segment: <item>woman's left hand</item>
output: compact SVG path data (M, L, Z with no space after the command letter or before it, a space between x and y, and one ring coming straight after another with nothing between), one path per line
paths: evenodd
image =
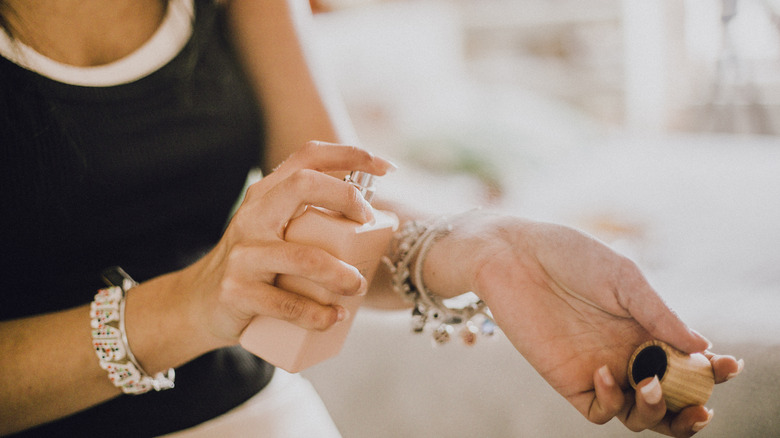
M457 223L451 239L443 239L441 246L433 245L429 258L436 249L439 257L466 256L468 248L480 247L481 258L468 257L472 269L467 270L473 290L487 303L496 321L516 348L547 381L590 421L601 424L617 416L631 431L650 429L675 437L688 437L707 425L713 413L702 406L689 407L674 415L668 414L659 389L650 378L640 383L638 392L628 386L626 372L630 356L637 346L650 339L660 339L687 353L704 352L710 343L682 322L651 287L635 264L595 239L571 228L555 225L487 215L469 215ZM717 356L707 353L713 367L716 383L724 382L741 370L742 364L730 356ZM426 284L450 281L440 277L448 270L436 269L426 261Z

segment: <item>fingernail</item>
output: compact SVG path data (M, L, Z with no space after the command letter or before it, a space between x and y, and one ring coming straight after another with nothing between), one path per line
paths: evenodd
M660 403L662 396L662 390L657 376L654 376L651 382L640 389L641 394L644 399L648 404L653 405Z
M393 162L385 159L389 165L388 169L387 170L388 173L395 172L400 167Z
M708 416L706 420L694 423L690 429L694 432L698 432L700 431L708 425L711 421L714 415L714 411L712 409L708 409Z
M349 315L349 311L346 308L339 306L336 308L338 309L337 318L337 322L339 322L343 321L347 319Z
M358 296L364 296L367 294L368 290L368 283L366 278L361 275L360 280L359 291Z
M375 217L373 209L369 204L367 209L366 210L366 221L363 223L373 223L375 219Z
M374 214L374 210L369 201L367 201L361 194L360 199L362 210L364 222L362 223L370 223L374 220L375 216ZM354 189L359 191L358 187Z
M602 379L604 383L608 386L614 386L615 382L613 377L607 365L605 365L598 369L598 373Z
M730 373L726 378L726 380L729 380L737 376L743 371L744 367L744 359L740 359L736 362L738 363L738 367L737 371Z
M375 154L369 151L366 151L369 155L372 162L377 161L383 162L387 165L384 173L389 173L393 172L398 169L397 165L388 159Z

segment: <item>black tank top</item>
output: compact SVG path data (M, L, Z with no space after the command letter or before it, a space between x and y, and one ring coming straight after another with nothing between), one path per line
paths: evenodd
M96 88L63 84L24 69L0 56L0 206L0 320L6 320L69 308L90 302L101 283L100 270L117 264L140 281L187 266L217 243L251 166L258 165L262 150L261 115L252 93L226 41L223 16L210 0L197 1L193 35L181 53L159 70L130 84ZM211 352L177 369L175 389L136 396L121 396L88 410L26 432L23 436L154 436L189 427L226 412L260 391L270 379L274 367L237 347Z

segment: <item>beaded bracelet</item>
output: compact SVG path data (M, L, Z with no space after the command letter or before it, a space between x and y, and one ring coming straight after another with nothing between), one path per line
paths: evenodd
M125 300L127 292L137 284L120 267L110 268L109 273L103 273L106 279L120 275L121 281L111 280L110 287L99 290L91 304L90 316L91 320L93 346L102 368L107 371L109 380L127 394L140 394L145 393L153 389L157 391L174 388L175 371L171 368L166 373L160 372L153 377L143 370L130 349L128 344L125 327Z
M392 285L395 291L413 304L412 317L412 331L421 334L429 324L436 326L433 331L434 345L440 345L449 342L457 326L463 325L460 331L460 336L465 345L475 345L479 333L491 336L498 329L485 303L481 299L473 300L459 307L449 307L444 301L456 301L456 299L445 300L431 292L423 283L423 265L428 251L434 242L448 235L452 229L450 220L445 217L431 223L423 223L415 221L407 222L397 233L394 240L392 259L385 256L384 260L391 272ZM464 299L474 295L470 293L455 298Z

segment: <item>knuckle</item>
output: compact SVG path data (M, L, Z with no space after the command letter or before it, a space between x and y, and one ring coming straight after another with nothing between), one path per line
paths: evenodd
M312 140L307 142L289 157L300 166L305 167L309 166L318 159L317 157L322 153L323 143L315 140Z
M344 146L350 155L353 155L361 157L367 156L368 154L366 151L356 146L352 145L344 145Z
M365 159L371 159L373 155L371 153L364 149L358 146L352 145L346 145L350 153L358 156Z
M218 287L216 291L216 298L218 302L224 304L232 301L234 295L235 296L237 288L233 280L229 277L225 276L226 277L221 278L218 284Z
M259 183L254 183L248 186L246 192L246 198L249 199L255 197L259 194L264 191L262 185L258 182Z
M340 292L344 294L353 294L359 292L362 285L362 277L356 268L344 268L338 271L334 271L335 277L333 280L336 285L340 288Z
M363 201L363 197L357 188L351 184L346 183L345 186L346 193L345 196L347 202L351 205L358 205L362 206L364 202Z
M225 232L225 236L229 237L229 241L234 246L240 242L250 239L259 235L264 231L265 224L268 220L267 215L264 215L262 211L259 211L256 205L244 203L229 220L228 226Z
M358 160L358 164L367 165L374 161L375 157L372 153L362 148L357 146L350 145L347 146L349 155L351 156L353 160Z
M317 172L309 169L297 169L288 179L288 183L291 185L292 189L299 193L307 192L314 188L315 180Z
M294 321L300 320L304 316L306 309L306 304L302 298L291 294L289 296L283 299L280 303L280 310L283 317L289 320Z
M319 149L321 146L321 142L316 140L310 140L305 143L299 150L301 154L307 154L312 152L315 150Z
M246 212L247 208L243 207L238 209L235 213L230 219L227 231L226 229L226 234L235 233L242 234L247 222L248 216Z
M216 294L216 304L223 307L233 307L235 303L243 300L243 294L244 288L242 288L239 282L228 276L226 276L220 281L219 288Z
M322 256L321 251L317 248L305 245L295 245L297 246L288 245L288 257L295 263L296 263L303 273L310 274L321 272L324 268L325 263Z
M630 423L626 423L625 425L627 429L628 429L633 432L640 432L645 429L644 428L634 424Z
M597 409L592 405L591 408L588 412L582 414L587 418L587 420L591 423L599 425L603 424L609 421L612 418L607 416L605 412L604 412L599 409Z
M226 272L229 274L241 269L243 267L247 260L251 259L253 248L241 242L235 242L232 246L226 257Z
M358 292L362 285L361 275L356 268L348 266L334 258L325 251L319 248L305 245L290 247L288 256L298 267L302 275L315 279L322 284L322 286L335 293L350 295Z
M286 161L287 162L303 163L307 162L310 158L320 146L320 142L311 140L307 142L302 146L290 155Z

